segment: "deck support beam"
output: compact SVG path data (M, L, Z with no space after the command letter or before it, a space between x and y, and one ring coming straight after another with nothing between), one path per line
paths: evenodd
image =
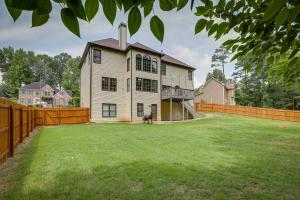
M172 117L173 115L173 110L172 101L172 97L171 95L170 102L170 121L173 121Z
M182 101L182 119L184 122L185 117L184 116L184 98Z

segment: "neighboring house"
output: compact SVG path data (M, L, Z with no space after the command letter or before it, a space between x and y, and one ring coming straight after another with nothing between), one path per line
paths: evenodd
M143 116L152 113L154 120L182 120L195 117L196 115L193 105L194 93L193 74L194 68L172 57L152 49L138 42L131 44L127 43L127 26L122 22L119 26L119 40L110 38L87 43L80 65L81 70L80 91L80 105L83 107L89 107L91 111L90 114L91 121L139 121L143 119Z
M40 82L34 82L32 83L27 85L23 85L19 90L19 103L27 105L40 105L42 104L44 106L52 106L53 102L53 100L54 90L48 85L44 83Z
M54 90L48 85L42 82L34 82L32 83L27 85L23 85L19 90L19 103L27 105L42 105L43 107L64 106L68 106L70 102L72 99L72 92L68 90Z
M57 90L54 96L54 103L53 105L57 107L62 107L70 105L70 103L72 99L72 91L68 90L60 90L62 91Z
M196 89L195 103L211 103L218 104L235 105L235 95L234 97L235 84L233 83L227 83L225 84L221 82L214 78L210 78L204 85L199 87L197 91Z

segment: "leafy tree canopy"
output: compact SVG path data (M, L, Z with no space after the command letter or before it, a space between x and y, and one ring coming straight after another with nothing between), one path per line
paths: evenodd
M289 66L293 65L297 62L300 45L299 37L300 25L300 0L218 0L220 1L206 0L191 1L185 0L159 0L159 9L164 11L179 10L189 5L191 9L199 19L195 25L195 34L205 30L207 31L209 36L213 36L216 40L230 32L236 33L238 37L226 41L223 45L229 50L235 53L233 59L240 58L249 52L255 56L264 54L264 57L269 64L279 60L281 55L288 54ZM14 21L18 19L23 11L32 11L32 27L41 26L47 22L52 11L53 4L59 4L61 8L61 19L65 26L73 33L80 37L80 31L78 19L87 21L91 21L100 10L100 4L106 17L112 25L118 11L129 12L128 17L128 25L130 34L133 35L138 31L142 21L142 12L144 17L151 15L150 26L152 32L157 39L162 42L164 37L164 24L160 18L153 12L155 0L51 0L5 0L6 6Z
M40 81L50 85L52 88L59 89L71 90L73 92L73 96L79 96L79 90L80 70L78 67L80 61L80 57L73 58L66 53L62 53L56 56L52 57L45 55L37 55L31 51L25 51L22 49L15 50L11 47L0 49L0 70L3 74L3 80L0 86L0 97L6 97L12 99L16 99L18 96L18 90L23 83L28 84L34 82Z
M226 80L225 76L220 69L214 69L212 73L210 72L208 73L206 77L206 81L207 81L212 78L214 78L219 81L223 83L226 83L227 82L227 78Z

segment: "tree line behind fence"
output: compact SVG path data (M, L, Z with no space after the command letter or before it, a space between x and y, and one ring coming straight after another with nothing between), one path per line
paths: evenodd
M22 143L25 137L29 137L29 134L38 126L60 125L63 124L76 124L85 123L89 122L89 108L38 108L28 107L8 100L0 97L0 164L4 162L8 157L12 157L14 155L14 151L16 147L19 143Z

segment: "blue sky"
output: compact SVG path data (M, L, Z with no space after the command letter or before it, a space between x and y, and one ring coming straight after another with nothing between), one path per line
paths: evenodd
M51 56L58 54L65 51L73 56L81 56L87 42L106 38L110 37L117 38L117 30L119 23L127 21L127 16L119 12L113 25L110 24L104 16L101 8L98 10L100 11L91 23L80 21L81 33L81 39L74 35L65 28L60 19L59 9L55 7L46 25L39 27L31 28L31 13L27 12L23 12L19 20L14 23L4 5L3 1L0 1L0 14L0 48L11 46L15 48L22 48L26 50L31 50L41 54L47 54ZM165 38L162 44L154 38L150 30L149 23L151 15L144 19L139 31L132 37L128 37L128 42L140 42L150 47L168 54L181 60L197 68L195 72L195 87L205 82L206 74L213 70L210 66L211 56L216 48L220 46L224 41L233 36L231 34L215 42L213 37L208 37L206 32L202 32L194 36L194 26L197 21L198 17L193 14L188 7L178 12L174 11L170 12L166 12L160 11L156 4L155 9L155 14L159 16L163 21L165 25ZM234 63L227 63L225 70L226 77L230 77L233 71Z

